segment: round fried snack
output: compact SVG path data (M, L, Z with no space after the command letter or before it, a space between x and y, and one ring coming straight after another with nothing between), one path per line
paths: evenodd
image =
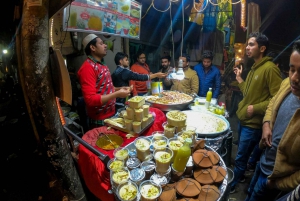
M217 164L218 163L220 159L217 153L212 152L214 151L210 151L203 149L198 149L200 150L196 150L192 155L193 161L196 166L204 168L208 168L213 166Z
M176 190L173 188L174 189L164 190L158 198L158 201L175 201L176 199Z
M193 197L199 195L199 194L201 190L201 186L196 180L189 178L185 178L179 181L178 181L175 187L177 193L185 197Z
M217 200L220 196L220 192L219 190L216 186L212 185L205 185L201 187L203 188L202 189L198 197L198 200L213 201Z
M177 182L173 183L169 183L167 184L163 187L163 191L167 191L173 189L175 189L176 183Z
M194 145L194 147L192 151L195 152L197 150L206 148L205 147L205 140L203 139L201 139L197 141Z
M224 179L227 173L227 172L223 167L219 166L213 166L213 168L217 173L217 178L215 180L216 183L220 183L223 182Z
M199 169L195 171L194 172L194 177L199 183L203 185L212 184L214 183L217 177L217 173L215 169Z
M198 199L192 198L183 198L176 200L177 201L200 201Z

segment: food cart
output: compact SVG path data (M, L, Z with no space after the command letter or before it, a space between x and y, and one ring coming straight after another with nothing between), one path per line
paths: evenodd
M78 151L79 155L78 166L81 174L89 190L97 197L102 200L110 200L112 201L118 199L116 195L116 189L112 188L110 171L108 170L107 165L104 161L99 160L99 157L89 150L89 148L83 145L79 145ZM152 138L154 132L155 133L164 132L164 123L168 122L165 112L160 109L150 106L149 113L153 115L153 122L150 127L147 127L143 132L136 135L131 136L126 132L126 126L122 129L118 129L117 127L112 128L109 123L107 126L99 127L87 132L82 138L86 142L96 149L110 158L114 158L113 152L114 148L111 150L107 150L100 148L97 144L98 139L101 135L106 134L109 136L111 134L116 134L121 137L123 141L120 145L122 147L129 148L129 150L134 151L134 145L133 141L138 137L147 137ZM227 173L224 179L221 184L218 185L218 187L220 194L216 200L222 200L225 194L227 186ZM211 146L206 146L206 149L213 151L218 155L220 159L218 165L226 169L226 164L220 155ZM228 122L224 121L225 123L225 131L220 133L222 134L226 133L230 130ZM188 113L196 111L189 110L185 110L181 112ZM198 138L199 141L199 135Z

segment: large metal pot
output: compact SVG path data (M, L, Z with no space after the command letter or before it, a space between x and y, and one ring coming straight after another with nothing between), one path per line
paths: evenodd
M163 104L157 103L147 100L147 96L146 98L146 102L150 104L152 108L153 107L157 108L163 111L179 110L181 110L179 111L188 109L189 104L193 102L194 100L194 99L191 95L191 100L187 102L182 103L168 104Z

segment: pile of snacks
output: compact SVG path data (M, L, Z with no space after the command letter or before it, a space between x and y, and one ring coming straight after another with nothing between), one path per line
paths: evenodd
M112 118L104 120L104 122L115 127L113 127L129 133L133 131L135 133L139 133L146 127L153 122L153 116L149 111L149 105L145 104L145 98L141 96L135 96L128 100L128 107L126 107L126 110L122 111L120 117L116 118Z
M189 102L193 100L193 97L187 94L176 91L164 91L162 92L161 92L160 96L151 96L147 98L148 103L149 102L161 104L178 104L185 103Z

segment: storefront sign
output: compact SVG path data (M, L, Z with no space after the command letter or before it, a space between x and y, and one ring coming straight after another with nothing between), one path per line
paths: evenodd
M76 0L69 6L64 9L64 30L67 31L85 32L99 34L103 34L116 35L129 38L136 39L140 39L141 8L141 4L135 1L129 0Z

